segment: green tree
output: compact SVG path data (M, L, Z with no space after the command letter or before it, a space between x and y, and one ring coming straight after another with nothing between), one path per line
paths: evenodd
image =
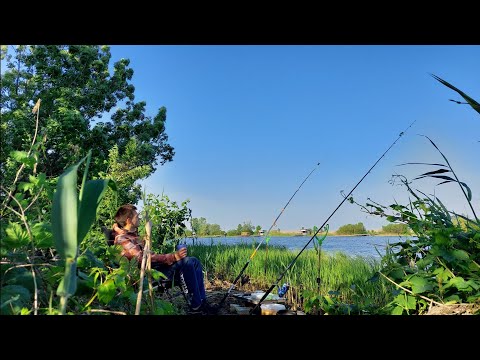
M244 233L248 233L248 235L252 235L254 232L254 227L251 222L252 221L243 222L243 223L244 224L240 225L240 234Z
M187 207L189 200L184 201L180 205L175 201L171 201L167 195L163 194L160 196L152 194L148 194L146 197L146 204L142 212L142 216L147 209L152 225L153 223L152 232L153 249L162 252L166 252L171 250L170 245L177 243L180 238L186 236L186 223L189 217L189 208Z
M200 217L202 218L193 218L192 221L192 226L194 230L198 236L219 235L224 235L225 233L218 224L209 224L206 219L207 218Z
M339 228L336 232L337 234L342 235L348 235L363 234L367 233L367 231L363 223L360 222L356 224L347 224L339 227Z
M202 217L200 218L192 218L192 226L197 236L203 236L207 235L207 223L206 218Z
M162 106L153 118L145 115L146 102L135 102L134 87L131 81L134 72L129 66L129 59L122 59L114 63L110 71L111 52L108 46L74 45L23 45L14 47L2 48L2 65L6 69L2 75L0 106L2 115L1 130L0 176L4 188L8 188L15 176L16 165L10 159L11 151L28 148L33 138L32 108L37 99L41 99L39 122L40 155L36 171L47 175L47 179L58 177L69 165L76 163L85 156L88 150L92 148L92 163L90 167L92 175L107 172L109 153L116 145L121 159L135 140L136 153L128 158L129 169L140 167L144 170L137 175L144 179L154 172L157 166L173 159L175 149L167 143L168 137L165 131L166 109ZM132 191L132 183L124 189L119 188L119 194ZM131 202L136 203L141 195L136 191ZM109 117L105 122L99 121L104 117Z
M208 224L208 235L223 235L224 233L224 232L221 228L219 224Z
M409 233L409 229L407 224L389 224L385 226L382 226L382 232L386 233L395 234L407 234Z

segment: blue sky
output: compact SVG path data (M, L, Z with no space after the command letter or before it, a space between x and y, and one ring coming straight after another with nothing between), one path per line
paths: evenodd
M166 132L176 153L173 161L159 167L156 173L141 183L148 193L167 194L171 200L179 202L189 199L193 217L202 217L228 231L247 221L268 229L300 184L320 161L319 166L294 197L277 222L281 231L321 225L343 199L340 192L348 193L385 151L410 124L414 124L368 175L353 193L355 200L363 204L370 198L384 205L405 201L407 197L403 188L388 184L392 174L404 174L410 178L435 168L417 165L396 166L406 162L444 162L440 155L422 134L430 137L447 157L460 178L470 186L478 215L479 211L480 173L478 162L480 147L480 115L466 105L457 105L447 99L463 100L460 96L431 77L432 73L455 85L475 99L480 101L480 46L384 45L320 45L316 46L208 45L117 45L111 46L112 62L127 57L134 72L132 83L136 89L136 101L146 101L148 115L154 116L161 105L167 108ZM436 193L452 210L471 215L458 185L450 184L435 186L439 181L419 180L414 186L429 194ZM363 222L368 229L380 229L387 221L363 213L358 206L345 202L328 222L333 231L343 224Z

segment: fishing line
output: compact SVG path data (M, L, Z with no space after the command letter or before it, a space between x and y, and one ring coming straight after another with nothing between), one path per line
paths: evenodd
M317 169L320 164L318 162L314 168L303 181L282 209L268 230L264 238L257 246L254 250L236 278L235 279L217 306L221 307L223 303L226 299L234 287L237 282L241 277L251 261L253 259L262 243L266 240L267 244L270 239L269 234L272 229L276 224L276 223L293 198L313 172Z
M397 142L404 134L415 122L414 120L407 128L405 131L401 132L397 138L390 146L380 157L353 188L344 198L335 209L313 235L296 256L286 268L279 276L277 279L265 293L256 305L255 307L250 310L250 314L257 313L259 308L261 304L282 279L286 273L293 265L301 254L315 237L321 229L323 229L325 225L341 206L348 198L364 179L372 170L387 153Z

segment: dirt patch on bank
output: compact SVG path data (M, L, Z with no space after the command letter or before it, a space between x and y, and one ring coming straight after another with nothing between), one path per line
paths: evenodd
M249 283L238 287L234 287L226 298L216 315L238 315L236 311L234 310L235 306L246 307L253 307L253 305L247 303L242 299L235 296L236 295L241 295L245 293L252 292L257 289L253 288ZM210 304L216 304L220 303L227 293L231 285L229 282L218 280L217 279L212 281L206 281L205 283L206 295L207 299ZM182 296L176 296L173 300L176 307L180 309L183 313L187 314L188 310L187 305Z
M480 305L476 304L451 304L449 305L435 305L431 307L428 311L426 315L474 315L480 313Z

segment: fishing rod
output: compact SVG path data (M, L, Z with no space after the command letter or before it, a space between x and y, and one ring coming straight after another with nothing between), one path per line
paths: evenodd
M317 164L314 168L303 181L282 209L268 230L264 238L257 246L254 250L236 278L235 279L232 284L227 291L224 296L218 304L219 309L220 308L229 295L232 290L237 282L241 277L251 261L253 259L264 240L267 239L270 232L275 225L278 220L290 202L306 181L317 168L321 164L317 162Z
M258 302L255 307L250 310L250 314L258 313L258 309L264 300L278 284L287 272L293 265L301 254L320 231L341 206L359 185L378 163L397 142L404 134L415 122L414 120L405 130L406 131L401 132L397 138L390 146L380 157L353 188L344 198L335 209L329 216L325 221L315 232L308 242L304 246L296 256L279 276L275 282L271 286Z

